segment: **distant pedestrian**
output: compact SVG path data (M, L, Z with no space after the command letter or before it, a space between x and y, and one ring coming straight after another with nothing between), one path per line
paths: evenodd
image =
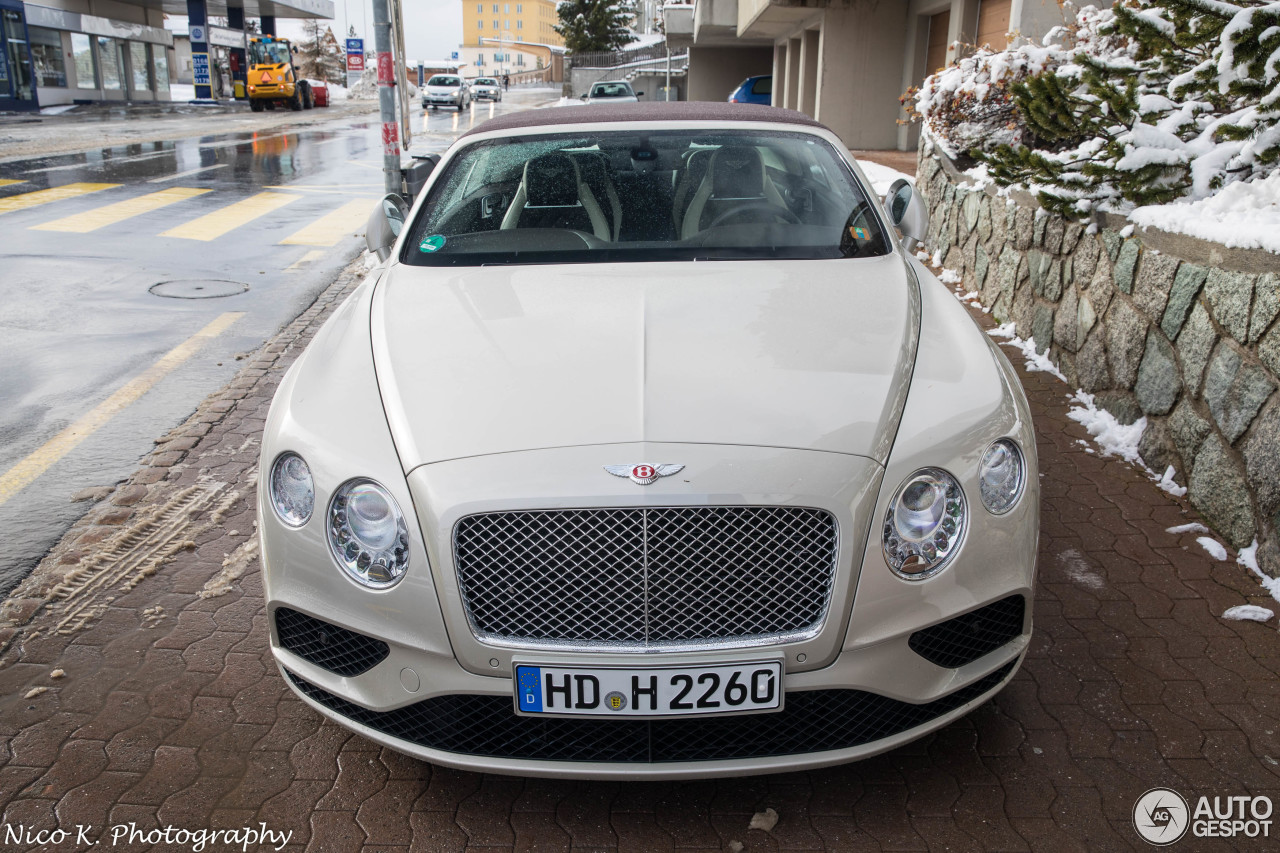
M503 86L504 90L509 90L510 82L510 74L504 74L502 80L503 78Z

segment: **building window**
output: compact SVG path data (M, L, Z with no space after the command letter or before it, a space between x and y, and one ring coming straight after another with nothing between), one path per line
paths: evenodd
M477 29L482 30L483 30L483 20L478 20L477 23Z
M523 21L519 19L517 21L517 29L522 29L523 27Z
M478 52L476 62L477 66L485 66L485 61L484 54Z
M109 37L97 36L101 77L101 88L108 90L121 90L124 84L124 57L118 40Z
M88 35L73 32L70 37L76 77L76 86L81 89L97 89L99 86L93 63L91 41Z
M526 56L522 53L518 53L516 57L516 64L522 67L525 63L524 60Z
M509 30L511 29L510 25L510 21L511 20L508 19L504 20L504 28L505 30Z
M516 9L517 14L522 14L522 4L517 4Z
M154 77L156 91L166 93L170 91L167 55L166 49L160 45L151 45Z
M477 7L477 13L478 15L483 14L483 4L478 2Z
M499 24L498 20L494 19L492 23L493 23L493 28L495 31L499 30Z
M492 12L493 14L497 14L499 10L499 5L495 3L495 4L492 5Z
M65 64L63 56L61 36L58 31L32 26L28 28L32 61L38 86L64 88L68 86Z
M504 4L503 9L503 14L510 14L510 4L508 3L509 4Z
M129 42L130 67L131 75L131 92L147 92L151 90L148 65L147 50L146 44L141 42Z

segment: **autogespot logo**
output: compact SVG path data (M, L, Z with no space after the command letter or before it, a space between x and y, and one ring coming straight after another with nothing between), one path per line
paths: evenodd
M1136 830L1142 838L1153 845L1162 846L1174 843L1183 837L1189 825L1189 816L1187 803L1181 795L1169 789L1161 788L1153 788L1141 796L1135 804L1133 812L1133 822Z
M1274 806L1269 796L1199 796L1193 811L1182 796L1171 789L1153 788L1142 795L1135 804L1132 817L1135 828L1143 839L1156 846L1166 846L1179 840L1189 831L1195 838L1269 838Z

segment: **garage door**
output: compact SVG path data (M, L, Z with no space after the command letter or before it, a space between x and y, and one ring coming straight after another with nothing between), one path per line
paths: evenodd
M987 45L994 49L999 50L1007 47L1011 5L1011 0L981 0L978 23L978 32L976 42L979 46Z

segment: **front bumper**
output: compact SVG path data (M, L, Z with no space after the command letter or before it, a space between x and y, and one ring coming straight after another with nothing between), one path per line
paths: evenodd
M924 661L905 637L841 655L834 664L821 670L785 675L786 706L778 713L648 720L526 717L513 713L511 679L481 677L464 671L448 658L426 656L414 650L387 646L387 656L358 677L342 677L281 646L273 618L272 647L287 684L317 711L374 741L432 763L474 771L562 778L668 779L760 774L820 767L864 758L895 748L950 723L992 697L1012 678L1029 643L1029 620L1002 646L954 670ZM883 690L885 684L919 699L913 702Z

